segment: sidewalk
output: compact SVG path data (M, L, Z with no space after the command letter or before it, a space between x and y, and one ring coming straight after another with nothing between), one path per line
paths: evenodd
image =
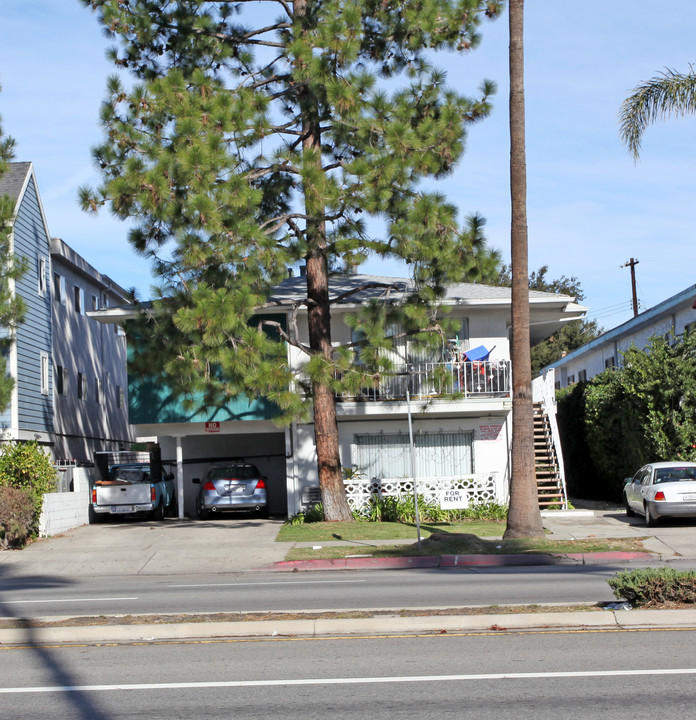
M406 617L381 615L351 619L328 619L321 618L286 620L262 620L258 621L124 625L85 625L79 626L0 629L0 647L5 644L69 643L73 644L111 642L153 642L195 639L220 639L242 637L288 637L353 636L482 632L501 633L505 631L563 629L577 628L640 630L666 628L696 628L696 610L601 610L581 612L548 612L509 614L503 613L483 615L423 615Z

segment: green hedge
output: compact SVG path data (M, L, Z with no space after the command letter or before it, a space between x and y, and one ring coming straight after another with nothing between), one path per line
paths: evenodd
M690 333L678 339L659 337L652 338L645 351L632 347L623 354L623 366L619 369L607 370L586 383L580 383L557 393L559 429L561 436L569 493L579 498L620 500L625 478L633 475L639 467L651 461L670 460L684 461L696 458L696 333Z
M679 571L672 568L647 568L620 572L615 577L607 580L617 598L625 600L636 607L667 604L671 603L684 604L691 604L696 603L696 571Z

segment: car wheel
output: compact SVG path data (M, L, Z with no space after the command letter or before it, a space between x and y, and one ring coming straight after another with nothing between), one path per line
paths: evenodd
M646 526L651 527L655 527L657 523L657 519L650 512L649 505L646 503L644 507L645 509L645 520Z
M625 513L627 517L634 517L635 515L635 511L631 508L626 495L624 494L623 498L625 510Z
M262 507L258 512L258 517L263 519L267 519L269 516L269 511L267 505L266 507Z
M209 512L201 506L197 505L196 511L197 517L200 520L208 520L209 518Z
M165 514L165 510L163 500L161 500L157 506L153 511L152 516L155 521L163 521Z

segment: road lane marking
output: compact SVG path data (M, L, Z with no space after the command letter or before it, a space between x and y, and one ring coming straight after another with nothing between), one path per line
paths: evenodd
M365 580L309 580L305 581L291 581L287 582L277 581L253 582L231 583L191 584L185 584L167 585L168 588L195 588L218 587L239 587L277 585L285 586L290 585L332 584L358 584L368 582Z
M303 679L195 682L92 685L51 686L0 688L0 694L30 694L60 692L82 692L156 690L181 690L227 688L253 688L257 687L380 684L438 682L452 682L498 680L561 679L641 676L696 675L696 668L680 668L670 669L657 668L651 669L592 671L541 672L533 673L502 673L446 675L339 678L311 678Z
M71 603L106 601L138 600L140 597L94 597L92 598L76 598L54 599L49 599L39 600L35 599L27 600L11 600L3 599L2 604L26 604Z

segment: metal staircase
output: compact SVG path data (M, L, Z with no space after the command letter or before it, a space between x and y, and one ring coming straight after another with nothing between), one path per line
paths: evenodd
M535 471L540 509L568 509L566 490L549 417L541 402L534 402L534 437Z

